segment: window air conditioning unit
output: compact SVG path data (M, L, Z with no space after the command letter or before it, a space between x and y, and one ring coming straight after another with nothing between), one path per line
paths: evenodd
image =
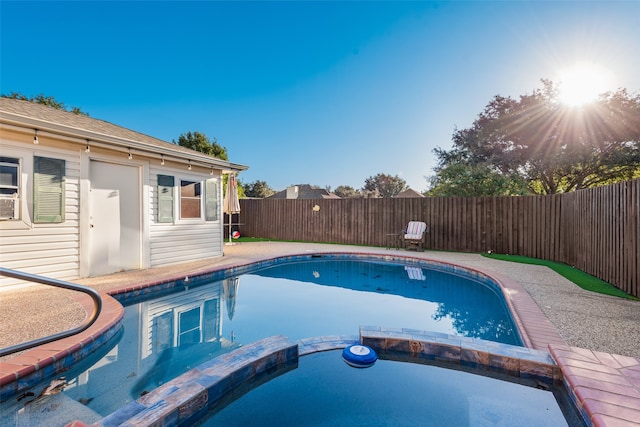
M0 199L0 220L7 220L16 219L18 216L17 208L18 209L18 198L8 198L4 197Z

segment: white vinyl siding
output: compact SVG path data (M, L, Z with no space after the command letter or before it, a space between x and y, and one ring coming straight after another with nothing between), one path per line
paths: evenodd
M3 140L3 152L19 153L23 164L21 175L23 184L21 190L22 212L20 224L15 224L16 221L4 221L0 223L0 263L3 267L64 280L79 278L79 196L80 156L78 152L42 148L36 147L27 149ZM59 159L65 163L64 223L33 223L33 181L34 171L32 165L36 156ZM9 285L21 282L11 278L0 278L0 285Z
M108 162L111 157L109 153L86 152L75 143L57 142L56 146L25 144L2 134L2 156L19 159L19 219L0 221L0 263L3 267L63 280L72 280L87 274L80 269L88 256L87 247L81 247L81 231L86 234L90 224L89 211L80 212L81 207L88 207L89 172L81 168L89 167L89 157L99 156ZM146 188L141 191L144 229L142 241L144 257L142 269L196 260L219 257L223 255L222 218L215 211L222 206L220 176L175 169L141 161L142 181ZM34 157L57 159L64 163L64 206L62 222L37 223L34 219ZM180 220L177 216L178 209L177 188L174 197L173 221L165 223L157 222L158 174L175 177L176 184L182 179L201 182L205 198L202 202L202 214L200 219ZM25 283L14 279L0 277L0 287ZM83 196L87 199L81 205Z
M150 171L150 179L149 183L150 195L150 210L148 218L150 219L150 268L166 265L222 256L223 239L222 234L222 227L219 220L207 221L203 218L199 219L190 219L183 221L178 220L174 223L161 223L157 221L158 203L158 175L174 176L177 185L181 180L198 181L205 181L211 179L210 175L183 174L179 172L151 166ZM220 180L215 178L210 182L215 182L217 187L216 197L217 201L217 206L221 206L220 195ZM177 196L174 203L178 203ZM175 213L180 209L174 209Z

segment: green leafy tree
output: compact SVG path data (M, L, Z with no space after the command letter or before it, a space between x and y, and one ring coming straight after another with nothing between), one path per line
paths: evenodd
M89 116L89 114L82 111L77 107L73 107L67 108L63 102L57 100L51 96L46 96L42 94L39 94L35 96L28 97L22 93L12 92L8 94L4 94L0 95L2 97L13 99L22 100L44 105L57 109L66 111L82 115Z
M455 164L462 164L467 167L476 168L486 167L490 171L500 174L517 185L521 182L526 182L530 192L538 194L552 194L576 190L628 180L638 176L640 169L640 95L631 95L624 89L603 94L593 102L578 108L559 103L557 86L549 80L542 80L543 87L516 100L508 97L496 96L483 110L470 128L458 130L453 134L453 150L447 151L438 149L434 151L439 159L439 173L453 172L457 169L448 170ZM444 176L442 182L448 181Z
M437 174L430 179L431 188L426 194L433 197L442 196L457 196L466 197L493 196L524 195L528 193L527 183L519 179L519 177L510 177L491 169L487 164L467 164L460 162L448 164L436 169Z
M392 197L407 189L408 187L405 180L397 176L393 176L381 173L377 174L377 175L370 177L365 180L365 184L363 188L363 192L368 194L377 193L380 198Z
M212 142L205 134L198 132L189 132L180 135L177 142L174 139L172 142L181 146L224 160L228 160L227 148L219 145L215 137Z
M254 182L240 185L244 188L244 193L246 197L257 198L265 198L271 196L276 192L264 181L255 180Z
M338 186L333 193L342 198L357 198L362 197L362 194L357 190L350 186L344 185L340 185L342 186Z

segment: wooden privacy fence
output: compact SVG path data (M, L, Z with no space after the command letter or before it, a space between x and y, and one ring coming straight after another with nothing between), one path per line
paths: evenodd
M293 200L281 199L241 199L241 232L245 236L283 240L338 243L372 246L386 246L388 233L399 233L410 220L421 220L429 225L430 231L426 240L426 248L449 251L478 252L490 251L538 258L566 263L611 283L630 294L640 297L640 179L618 184L556 195L508 197L463 197Z

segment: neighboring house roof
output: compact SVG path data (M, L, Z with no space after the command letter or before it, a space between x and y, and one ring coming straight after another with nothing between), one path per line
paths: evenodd
M298 195L297 199L340 199L340 197L324 189L312 187L311 185L307 184L300 184L302 185L297 185L298 189ZM286 189L270 196L267 198L283 199L287 199L287 191Z
M11 125L36 129L40 132L47 132L62 136L77 137L90 140L91 143L100 143L113 147L119 147L167 156L179 159L190 160L207 166L239 172L249 167L232 163L168 142L101 120L36 103L29 101L0 97L0 123Z
M397 195L392 197L399 198L422 198L426 197L422 194L410 188L401 192Z

